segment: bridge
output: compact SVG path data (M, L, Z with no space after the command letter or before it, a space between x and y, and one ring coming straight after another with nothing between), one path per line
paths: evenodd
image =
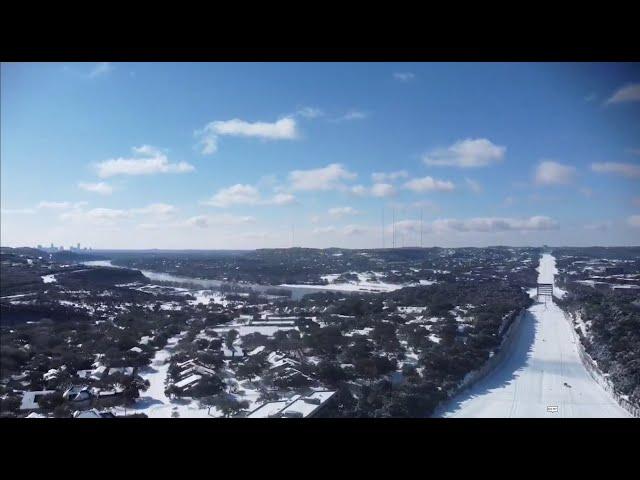
M553 284L551 283L538 283L537 286L537 294L538 298L542 295L546 295L553 296Z

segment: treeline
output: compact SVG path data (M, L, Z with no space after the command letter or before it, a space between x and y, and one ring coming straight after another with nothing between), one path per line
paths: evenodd
M635 292L627 290L602 291L578 284L572 283L569 292L562 303L563 307L581 316L582 321L586 323L588 332L586 338L580 335L586 350L597 363L600 370L605 373L621 393L628 396L636 405L640 405L640 300Z

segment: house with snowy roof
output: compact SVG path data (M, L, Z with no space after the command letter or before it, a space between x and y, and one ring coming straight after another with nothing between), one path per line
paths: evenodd
M300 395L296 395L287 400L268 402L255 409L247 415L247 418L307 418L316 416L325 408L328 406L335 395L336 391L326 390L314 392L304 396Z
M23 392L23 395L21 400L21 404L19 408L20 411L38 410L41 408L38 403L39 399L47 395L52 394L56 392L55 390L43 390L39 391L27 391Z

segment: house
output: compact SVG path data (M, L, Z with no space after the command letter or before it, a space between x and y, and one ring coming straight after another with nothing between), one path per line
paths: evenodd
M107 371L107 367L102 365L94 369L91 374L89 378L93 380L100 380L105 375Z
M265 346L263 345L261 346L259 346L247 353L248 356L252 356L261 353L263 350L264 352Z
M60 372L56 369L49 369L43 376L43 380L45 381L49 381L57 377L59 373Z
M63 394L63 398L73 404L78 405L86 406L90 403L93 396L89 389L86 387L72 386L66 390Z
M28 391L24 392L21 400L21 404L19 410L23 411L32 410L39 410L40 408L38 401L41 397L51 394L55 393L55 390L42 390L40 391Z
M194 359L191 359L177 364L178 370L179 368L178 378L182 380L188 376L195 374L198 374L206 376L211 376L215 375L215 371L207 366Z
M120 374L130 377L134 375L135 368L133 367L111 367L108 372L109 376L113 375Z
M177 389L182 392L186 392L195 386L199 382L202 377L201 375L193 374L175 383L174 386Z
M237 360L241 359L245 357L245 353L243 349L235 345L234 344L230 350L225 344L222 348L223 357L227 360Z
M296 395L287 400L268 402L255 409L247 415L247 418L307 418L316 415L326 407L334 396L336 391L327 391L316 391L306 396Z
M75 411L73 414L73 418L88 418L92 419L97 418L116 418L111 412L99 412L96 408L88 410L82 411Z
M292 402L288 401L276 401L268 402L264 404L257 408L247 415L247 418L274 418L279 416L279 412Z
M90 379L93 374L93 371L95 370L89 369L87 370L78 370L76 373L77 376L82 379L86 379L86 380Z
M117 385L110 389L93 389L92 393L98 398L100 399L115 398L121 395L125 389L121 386Z
M301 364L297 361L290 358L285 357L272 363L273 364L269 367L272 372L277 372L291 368L299 368Z
M336 391L317 391L310 395L303 397L292 402L287 407L280 411L280 415L285 418L307 418L316 415L327 405L331 398L335 395Z

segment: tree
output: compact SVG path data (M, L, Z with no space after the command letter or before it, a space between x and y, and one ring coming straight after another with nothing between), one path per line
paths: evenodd
M207 399L207 405L214 406L222 412L225 418L237 413L240 411L249 407L249 402L245 400L239 401L232 395L226 393L222 393Z
M378 373L376 363L373 359L369 358L357 359L354 365L357 372L369 380L370 384L376 377Z
M191 395L194 397L202 397L209 396L217 394L223 390L224 386L223 382L219 377L215 376L204 376L193 388L191 391Z
M317 376L320 381L328 383L330 385L335 385L341 381L345 380L347 377L346 373L343 370L337 363L323 360L317 365Z
M232 351L234 342L238 337L239 333L236 329L232 329L227 332L225 339L225 343L228 349Z
M0 412L16 412L20 406L21 402L19 398L11 396L12 397L0 398Z
M58 406L62 405L64 402L64 398L60 392L56 392L47 394L40 397L37 402L40 407L47 410L51 410Z
M250 380L254 377L258 376L266 366L266 362L260 358L256 355L248 358L248 360L238 366L236 370L236 376L239 378L246 378Z

